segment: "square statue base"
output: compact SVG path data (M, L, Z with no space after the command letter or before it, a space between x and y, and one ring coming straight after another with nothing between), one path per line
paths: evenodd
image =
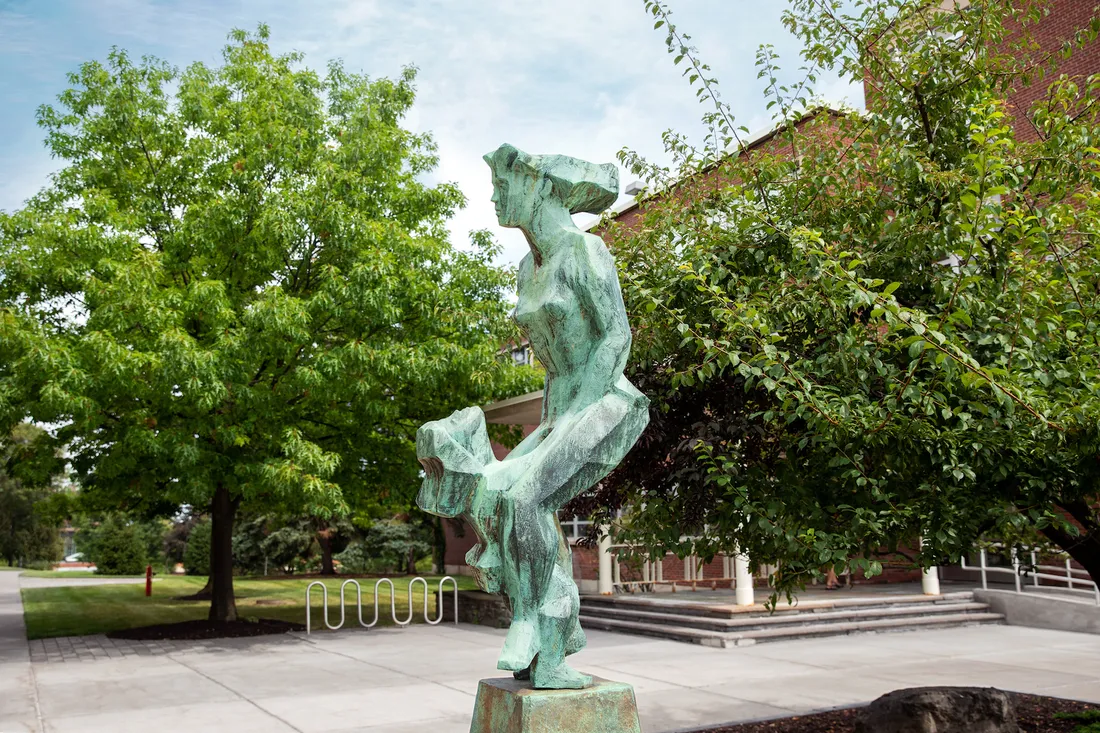
M592 686L584 689L540 690L531 688L529 682L520 682L510 677L480 680L470 733L641 733L633 688L629 684L609 681L594 677Z

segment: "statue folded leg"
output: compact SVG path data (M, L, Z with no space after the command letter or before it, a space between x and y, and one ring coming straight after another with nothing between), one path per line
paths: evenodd
M517 593L512 602L513 620L498 667L519 672L534 661L531 676L534 687L586 687L588 680L564 663L565 656L583 648L583 635L578 626L579 600L572 573L568 547L554 513L572 498L591 487L610 472L636 440L648 421L647 401L630 386L629 390L616 390L576 414L558 419L551 434L538 446L520 459L529 462L520 480L503 491L500 507L505 534L501 561L518 582ZM492 491L493 481L486 486Z

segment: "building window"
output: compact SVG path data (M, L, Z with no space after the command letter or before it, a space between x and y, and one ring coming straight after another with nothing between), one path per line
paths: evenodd
M590 520L577 516L568 516L563 512L559 511L558 516L565 538L572 544L587 534L589 527L593 524Z
M533 363L532 353L530 348L526 346L512 348L512 357L514 362L517 366L530 365Z

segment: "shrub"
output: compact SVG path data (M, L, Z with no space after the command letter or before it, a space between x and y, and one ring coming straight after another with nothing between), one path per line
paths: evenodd
M344 551L335 555L334 559L340 563L342 572L352 574L365 574L385 571L385 561L373 557L363 542L353 542Z
M409 523L392 521L375 521L365 535L363 541L353 543L343 552L336 555L335 559L339 561L344 572L353 573L368 573L407 572L412 564L431 552L431 544L427 541L423 527Z
M281 568L289 572L301 572L310 569L312 549L314 539L312 534L300 521L270 532L262 542L262 551L267 557L271 566Z
M145 547L146 557L149 564L155 563L160 564L165 561L164 548L164 541L169 524L163 520L154 519L135 522L134 526L139 538Z
M212 532L212 524L208 521L200 521L193 526L189 535L183 557L184 568L188 575L209 575Z
M96 573L106 575L139 575L144 572L146 564L146 548L135 526L124 517L109 515L100 525L96 532L95 551L91 558L96 565Z
M168 565L173 568L176 563L183 563L189 536L197 521L194 517L189 517L181 521L174 523L169 529L163 538L162 551Z

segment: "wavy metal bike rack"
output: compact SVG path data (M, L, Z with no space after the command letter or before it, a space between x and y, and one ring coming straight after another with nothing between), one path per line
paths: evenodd
M357 597L358 621L363 628L371 629L379 622L379 585L386 584L390 587L391 617L396 625L402 627L411 624L414 615L413 588L418 583L424 587L424 606L423 613L425 622L431 625L438 625L443 619L443 593L445 583L449 581L453 588L454 619L456 626L458 622L458 589L456 580L450 576L445 576L439 580L439 605L437 618L433 621L429 616L429 586L427 580L422 577L411 578L408 587L408 597L409 613L407 619L402 620L397 617L396 606L396 591L393 582L387 578L378 579L374 585L374 620L368 624L363 620L362 597L362 587L356 579L345 580L340 587L340 622L334 626L328 622L328 589L323 581L314 581L306 587L306 618L307 634L311 633L311 591L314 586L321 586L322 592L324 625L331 630L338 630L345 624L346 587L350 584L355 586Z

